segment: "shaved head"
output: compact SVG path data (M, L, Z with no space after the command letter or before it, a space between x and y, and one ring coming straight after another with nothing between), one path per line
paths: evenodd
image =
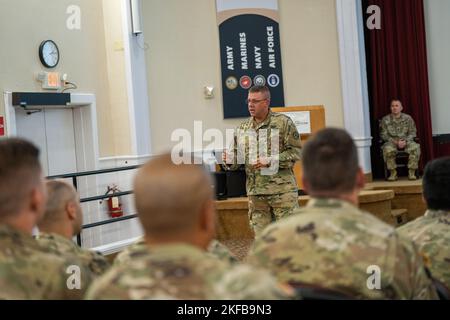
M154 236L171 234L175 234L179 232L189 232L193 230L198 223L202 211L207 204L213 200L213 184L210 176L202 166L191 164L185 164L177 165L172 162L170 154L166 154L156 157L150 161L139 170L135 179L134 184L135 202L138 214L146 234L150 234Z
M82 218L82 214L78 195L76 189L70 184L62 180L50 180L46 182L48 198L44 215L38 223L39 230L45 230L51 228L52 226L68 222L66 210L67 210L69 204L75 205L77 212L77 217L75 220L75 234L81 228Z

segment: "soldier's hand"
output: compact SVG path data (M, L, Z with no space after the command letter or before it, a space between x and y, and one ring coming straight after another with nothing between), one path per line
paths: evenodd
M270 167L271 163L271 158L269 157L262 157L258 159L256 164L252 167L255 169L267 168Z
M222 154L222 158L223 164L227 165L230 164L231 164L232 158L232 157L229 153L228 149L224 149L223 153Z

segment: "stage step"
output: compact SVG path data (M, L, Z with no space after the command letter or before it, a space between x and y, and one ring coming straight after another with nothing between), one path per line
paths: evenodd
M395 221L397 226L400 226L408 222L408 210L406 209L395 209L391 211L391 215Z

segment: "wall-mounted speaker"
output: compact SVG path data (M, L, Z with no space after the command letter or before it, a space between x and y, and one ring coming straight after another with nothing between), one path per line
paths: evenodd
M143 32L142 19L142 4L141 0L130 0L131 15L132 21L132 33L136 35L141 33Z

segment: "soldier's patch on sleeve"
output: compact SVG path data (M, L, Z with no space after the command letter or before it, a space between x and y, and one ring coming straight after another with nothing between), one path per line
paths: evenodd
M298 132L294 132L293 135L294 139L298 140L300 137L299 133Z

